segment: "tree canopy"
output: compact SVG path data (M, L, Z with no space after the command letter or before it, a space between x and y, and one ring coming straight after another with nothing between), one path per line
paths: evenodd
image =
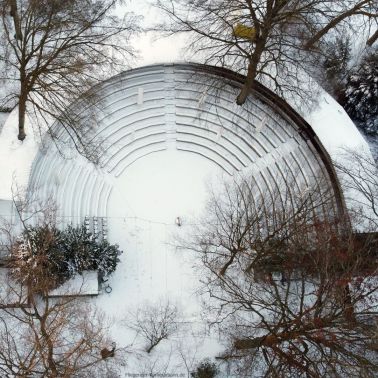
M123 17L118 17L114 12L118 0L73 0L65 1L53 0L49 1L29 0L0 0L0 30L1 50L0 61L3 67L1 76L14 83L12 92L2 99L3 106L17 99L19 119L19 139L23 140L26 136L25 125L26 112L35 120L34 124L43 134L46 130L54 140L58 139L63 128L67 132L77 150L92 161L97 162L99 142L96 144L91 133L93 122L82 115L82 110L90 104L96 104L95 92L87 92L93 85L128 64L135 53L130 43L131 38L138 30L138 18L130 13L125 13ZM66 108L72 102L76 102L76 107ZM58 127L51 127L53 121Z
M227 341L226 350L217 357L228 366L230 373L239 376L290 377L357 376L375 377L377 371L376 303L378 294L377 276L377 234L356 234L349 226L349 221L332 211L333 203L332 195L323 183L314 181L305 188L296 188L289 180L271 195L261 196L253 185L252 178L247 176L227 182L212 195L202 222L194 231L192 244L188 245L198 256L203 292L208 294L208 300L204 302L204 308L211 325L215 326Z
M103 240L87 231L86 226L74 227L70 226L62 231L53 226L44 225L26 228L11 249L12 261L11 265L13 278L27 286L33 285L35 293L39 290L44 296L52 289L63 283L76 274L80 274L86 270L97 270L100 277L106 277L114 272L119 261L120 251L118 245L111 245L107 240ZM47 287L46 282L50 283Z
M257 1L245 0L169 0L171 1L159 0L158 5L171 19L161 27L170 33L191 33L191 43L189 48L207 63L230 68L247 76L236 101L240 105L244 103L256 79L272 88L280 95L287 95L291 92L299 92L304 72L319 59L322 53L321 44L327 34L337 29L352 27L349 21L357 18L359 26L376 27L377 15L376 0L345 0L336 2L325 0L261 0ZM373 44L376 39L373 34L367 43Z

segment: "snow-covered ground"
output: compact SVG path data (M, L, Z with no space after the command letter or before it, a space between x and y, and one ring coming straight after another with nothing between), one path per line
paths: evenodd
M208 193L208 184L221 175L220 168L209 160L196 154L168 149L145 156L129 166L113 183L113 187L108 204L108 217L109 239L112 243L118 243L123 251L120 264L108 283L112 288L111 294L101 293L94 301L112 320L112 333L118 347L134 344L133 348L142 351L145 345L140 338L135 339L135 332L128 330L126 324L131 312L150 303L168 300L177 306L181 313L180 332L168 342L164 341L149 355L143 352L138 356L131 357L125 370L132 375L153 370L154 374L163 373L164 364L169 363L165 373L185 374L183 355L192 367L205 357L214 357L221 349L221 344L215 335L209 331L201 320L201 297L198 292L199 279L194 268L194 258L191 253L178 248L178 239L184 237L201 212ZM22 143L17 140L17 121L15 110L0 130L0 199L12 200L12 186L16 183L22 187L26 187L34 158L38 152L39 142L29 129L27 139ZM333 159L338 159L342 150L348 148L369 153L368 145L344 111L331 97L324 93L318 108L305 117L313 128ZM152 33L145 33L134 43L142 52L138 66L153 63L178 61L183 59L179 48L185 45L185 38L173 37L156 41ZM138 12L147 10L145 2L133 3ZM146 24L155 17L155 11L148 9ZM175 223L178 216L182 220L181 228Z
M371 152L374 158L376 163L378 164L378 135L369 135L365 134L363 130L359 129L360 133L362 134L369 145L370 149Z
M326 149L333 159L337 159L342 151L345 149L351 149L363 153L370 154L369 146L355 125L346 113L340 104L337 103L330 95L323 91L321 95L321 99L318 106L309 114L305 114L303 115L306 120L312 127Z
M86 215L95 215L94 205L105 200L110 242L119 244L124 253L120 264L108 283L112 288L111 294L103 292L94 302L112 319L113 337L119 347L130 346L140 352L143 364L138 359L129 362L130 373L141 373L141 366L152 364L157 358L163 361L170 357L176 372L185 373L179 349L186 346L188 355L197 362L205 357L215 357L221 348L221 343L214 331L210 331L201 317L201 301L207 301L198 291L200 280L194 267L195 261L191 252L178 247L177 237L183 239L202 210L208 191L207 184L220 180L225 168L239 170L256 162L255 173L262 191L267 190L263 180L273 181L287 169L299 169L309 178L318 164L305 140L297 132L293 125L283 120L282 115L256 98L250 101L247 116L234 103L234 92L228 87L220 105L209 92L203 102L199 101L204 88L196 86L188 88L186 77L194 78L188 66L159 65L127 73L127 81L121 76L106 83L104 92L107 117L101 121L102 133L111 147L109 160L104 169L95 169L82 159L64 160L52 147L44 153L38 153L32 172L32 183L40 184L41 194L45 195L51 190L61 207L60 212L66 222L80 220ZM180 333L159 345L150 355L143 352L145 342L126 326L131 313L147 304L167 301L178 306L180 313ZM320 108L324 111L314 122L321 132L336 135L338 130L356 139L352 125L343 126L343 115L331 122L334 117L332 103ZM26 159L23 172L29 172L32 161ZM137 102L138 88L143 88L143 101ZM178 216L181 220L181 227L175 223ZM148 149L157 145L160 151ZM295 167L287 167L290 160ZM214 112L215 103L220 107ZM282 171L275 170L279 164ZM240 128L240 135L234 131ZM295 155L299 162L292 160Z
M141 354L130 356L125 370L131 374L146 373L155 364L152 370L156 374L160 372L180 374L187 374L180 352L197 362L206 357L215 356L220 350L220 344L213 335L211 338L201 318L201 297L198 293L199 279L195 274L193 254L179 248L180 242L197 218L202 209L207 196L207 183L221 173L219 167L200 156L184 152L166 150L141 158L126 170L118 179L113 189L109 204L109 241L118 243L124 251L120 258L121 262L108 282L112 289L110 294L102 293L95 302L113 321L113 336L118 346L126 346L133 343L131 349ZM180 314L178 321L178 332L171 337L169 341L164 341L150 354L143 353L146 343L142 338L135 338L135 332L127 328L131 314L147 305L164 304L169 303L177 307ZM177 216L181 221L181 226L177 225ZM164 367L169 360L168 368Z
M0 131L0 200L12 200L13 196L17 191L21 192L27 188L31 167L33 161L39 148L39 138L34 134L33 129L27 120L25 126L27 134L27 138L22 142L17 139L18 132L17 119L18 121L17 107L8 115Z
M5 122L9 115L9 113L7 112L0 112L0 133Z
M197 298L195 293L196 283L191 267L192 262L190 256L183 256L177 242L197 219L207 197L207 183L212 176L221 174L217 166L200 156L184 152L168 150L149 155L137 161L118 178L112 192L108 207L110 216L108 217L109 239L120 244L125 253L120 257L122 262L110 281L113 290L111 294L99 297L99 302L104 309L111 307L111 313L122 316L126 310L134 308L146 301L154 301L160 298L168 298L173 301L185 304L184 309L188 316L199 310ZM176 220L179 216L182 225L178 226ZM116 309L109 303L119 303Z

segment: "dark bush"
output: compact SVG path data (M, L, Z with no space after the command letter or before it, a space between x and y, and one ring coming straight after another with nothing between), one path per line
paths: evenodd
M219 372L219 371L216 364L212 362L208 359L206 359L201 362L200 362L195 371L190 374L194 378L214 378Z
M85 270L98 270L100 278L106 277L114 272L119 261L120 250L118 245L111 245L108 241L100 239L87 231L85 226L74 227L70 226L64 231L48 226L30 227L24 231L12 248L11 259L12 274L19 282L37 285L45 285L48 281L48 289L41 286L41 290L50 290L60 285L76 274L80 274Z

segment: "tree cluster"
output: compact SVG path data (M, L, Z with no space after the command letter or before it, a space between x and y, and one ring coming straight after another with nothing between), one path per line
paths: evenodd
M68 1L2 0L0 4L0 34L1 46L0 63L2 67L2 76L6 78L13 89L2 101L2 107L17 100L19 120L19 139L23 141L26 135L25 126L25 116L27 112L34 123L34 127L42 134L46 132L57 142L61 137L64 129L69 140L59 140L72 145L82 154L94 162L98 162L100 142L95 139L93 130L94 124L93 113L90 118L83 116L82 111L89 106L98 106L98 100L94 91L88 92L93 85L106 78L120 67L124 68L135 54L129 42L131 37L138 31L138 18L127 12L122 19L114 13L118 0L72 0ZM79 109L74 106L66 108L75 102L80 104Z
M262 198L252 184L253 180L246 177L225 184L221 190L213 194L208 206L208 211L200 227L195 231L193 242L189 247L197 253L202 274L203 290L208 296L206 307L212 323L228 341L228 348L217 358L225 363L231 373L240 376L295 377L344 376L358 376L375 377L378 371L377 334L376 330L378 290L377 276L378 260L377 250L378 240L376 234L358 234L350 228L349 220L334 211L332 195L325 190L325 183L316 180L306 188L296 189L294 184L288 181L282 185L281 191Z
M40 226L27 226L27 219L22 218L21 222L25 227L22 235L14 239L12 230L0 229L10 237L10 258L6 266L2 268L2 281L0 285L0 375L6 377L70 377L117 376L120 362L122 348L116 353L115 348L109 349L112 344L109 334L109 324L104 314L93 305L80 296L82 288L77 288L77 292L64 293L57 297L50 297L51 291L73 275L87 269L97 269L105 275L114 271L118 261L119 251L118 246L110 245L105 241L99 241L82 227L69 227L62 231L55 227L55 218L52 207L48 205L37 213L33 213L35 222L41 215ZM109 362L107 356L103 353L110 349L112 358Z
M343 106L345 110L358 127L371 136L377 135L378 129L378 57L378 49L374 46L365 49L361 56L353 58L351 38L347 35L325 41L322 45L322 49L324 53L319 66L314 75L322 86L325 89Z
M328 1L320 0L263 0L259 1L243 0L210 0L174 0L166 1L162 0L158 2L160 8L170 17L170 21L159 28L172 33L189 33L192 41L189 48L206 63L228 68L246 75L246 78L236 101L240 105L244 103L252 88L255 78L287 98L290 94L303 95L305 72L311 72L323 57L324 51L321 47L324 37L336 30L346 30L353 27L353 21L357 20L361 28L376 27L377 9L375 0ZM377 38L376 32L367 42L372 45Z
M358 66L353 69L347 80L345 87L345 102L344 107L347 112L353 121L366 132L369 134L378 135L378 49L373 49L367 54L366 54Z
M318 68L320 68L314 74L321 86L329 93L343 106L345 102L345 87L347 79L350 73L350 68L352 56L351 40L349 36L338 36L333 39L331 38L322 44L322 49L324 52L322 62Z
M194 378L214 378L219 372L219 371L215 363L208 359L205 359L198 364L195 371L191 373L191 377Z
M41 285L41 292L46 294L46 280L51 284L49 290L60 285L76 274L80 274L86 270L97 270L100 277L106 277L114 272L119 261L120 252L118 245L112 245L106 240L102 240L88 232L85 226L75 227L69 226L64 230L60 230L53 226L46 225L26 228L11 249L11 264L12 274L19 282L33 286L34 290Z
M64 297L55 299L40 296L31 290L28 305L8 307L2 303L0 307L0 375L6 377L76 377L115 376L112 363L104 364L100 351L111 343L108 334L108 325L104 315L93 307L75 298ZM13 295L18 291L17 287L12 287Z

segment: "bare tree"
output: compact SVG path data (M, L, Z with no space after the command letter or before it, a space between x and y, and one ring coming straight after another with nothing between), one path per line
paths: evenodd
M22 251L12 230L6 230L7 235L13 236L10 241L10 257L5 265L0 270L2 280L0 292L0 371L2 376L11 376L24 377L29 376L74 377L105 376L116 368L115 364L103 361L111 355L104 356L104 350L110 348L111 344L108 334L109 325L103 313L81 296L86 283L83 281L81 286L63 288L57 297L52 297L52 291L60 282L52 272L53 260L48 261L46 252L54 241L56 233L46 231L39 240L30 238L22 247L39 249L32 264L25 264L22 260ZM112 356L118 356L113 348ZM48 219L56 219L53 215Z
M39 131L43 134L46 128L51 137L55 140L62 137L63 128L78 151L93 161L98 158L98 152L93 146L93 115L83 115L83 110L90 105L96 105L97 101L95 91L87 92L93 85L106 77L117 68L124 67L133 56L134 52L129 43L132 35L138 30L137 19L133 14L126 13L122 20L113 13L118 0L97 0L89 1L77 0L69 1L1 0L0 5L0 36L3 50L0 59L4 66L2 74L9 80L15 82L14 91L4 99L5 103L17 98L19 119L19 140L25 140L25 114L34 117ZM68 105L73 102L77 103L68 109ZM55 127L50 126L55 121Z
M253 87L254 80L257 79L275 90L278 94L287 96L291 92L300 93L298 86L303 79L304 71L308 70L308 62L313 63L314 58L308 53L320 53L319 44L327 33L342 26L353 18L360 17L367 26L376 25L377 11L376 0L347 0L338 2L319 0L264 0L260 1L242 0L227 1L223 0L212 1L194 0L158 0L158 5L170 18L171 22L161 27L171 33L191 32L192 40L189 48L209 63L228 68L246 75L245 82L236 100L237 104L242 105ZM368 42L372 44L375 40L373 35Z
M364 219L365 226L377 231L378 227L378 168L376 163L369 153L359 152L351 150L345 150L339 155L340 161L334 163L339 175L342 179L342 184L344 188L345 196L353 209L349 210L354 213L355 217Z
M348 219L342 219L333 210L333 195L322 180L314 180L313 185L300 189L288 181L282 182L280 188L270 196L260 197L248 177L231 183L226 183L221 191L212 196L203 223L196 231L191 249L196 251L200 259L205 293L208 297L207 308L213 320L212 324L218 327L228 342L228 346L219 359L227 363L234 374L249 376L279 377L360 376L374 377L377 372L377 352L374 340L374 325L378 315L376 308L378 297L376 235L356 234L352 230Z
M366 44L368 44L366 45L371 47L378 39L378 28L371 36L366 43Z
M172 336L178 329L178 309L168 301L164 302L161 301L156 304L147 304L130 315L125 321L125 325L129 328L135 331L143 337L148 343L146 347L146 352L149 353L162 341Z
M67 298L51 299L47 297L29 296L29 301L19 303L17 307L13 301L11 306L1 305L0 328L1 337L0 346L0 371L6 376L22 376L35 375L55 377L65 377L77 375L88 376L95 371L104 371L108 368L103 362L103 358L99 351L110 343L106 335L106 322L103 316L90 306L75 298ZM14 299L16 292L16 286L12 286L12 296ZM26 298L18 298L22 301Z

